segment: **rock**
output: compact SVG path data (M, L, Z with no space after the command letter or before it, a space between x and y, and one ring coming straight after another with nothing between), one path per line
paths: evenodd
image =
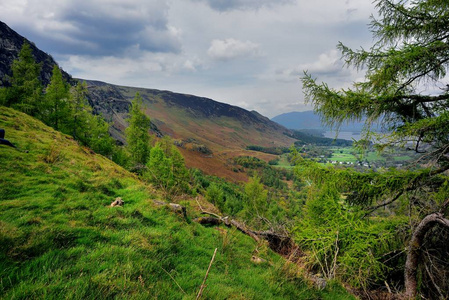
M187 216L186 209L187 208L183 206L175 203L169 203L168 206L173 212L179 213L183 215L185 219Z
M123 206L124 204L124 202L121 197L117 197L115 200L115 201L112 202L110 206L112 207L119 206Z
M251 259L252 262L256 264L260 264L266 262L266 260L256 256L252 256Z

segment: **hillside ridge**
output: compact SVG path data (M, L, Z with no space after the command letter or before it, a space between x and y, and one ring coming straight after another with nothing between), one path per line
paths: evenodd
M53 67L58 63L48 54L39 49L35 44L16 32L3 22L0 21L0 87L8 85L7 77L12 75L11 66L13 61L18 58L18 55L24 42L30 44L32 51L37 63L41 63L41 68L40 79L43 84L46 85L50 82ZM63 76L67 81L71 82L72 80L70 75L61 69Z
M210 272L204 296L209 299L297 299L302 296L309 298L342 299L348 295L341 287L333 286L318 290L308 286L298 272L284 271L285 260L262 244L258 245L249 237L225 227L205 227L169 210L154 205L155 201L165 203L163 196L154 188L141 181L134 175L107 159L78 144L73 138L54 130L36 119L10 108L0 106L0 128L6 129L6 137L17 146L19 150L0 144L2 175L0 179L0 279L0 299L59 299L68 297L78 299L108 299L112 298L137 299L193 299L198 291L214 249L218 248L217 256ZM184 201L189 201L187 213L192 218L200 214L194 210L195 200L185 196ZM125 202L124 207L111 207L110 202L120 196ZM254 263L252 258L255 252L262 262ZM204 205L212 206L200 198Z

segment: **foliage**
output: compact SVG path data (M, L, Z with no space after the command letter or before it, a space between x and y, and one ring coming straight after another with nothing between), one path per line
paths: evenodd
M295 145L314 144L312 145L323 146L352 146L353 142L351 141L346 140L342 139L335 139L323 137L311 134L305 131L297 130L292 130L290 135L289 136L294 138L298 140L299 141L295 141Z
M101 116L92 114L92 109L88 103L87 96L88 92L85 82L79 82L70 90L69 105L69 115L64 121L67 125L61 131L68 134L72 134L75 138L83 144L88 146L97 153L110 157L115 150L115 142L109 134L109 125Z
M264 189L264 185L260 183L260 178L256 176L251 178L245 186L246 211L246 215L254 215L258 217L264 217L268 207L267 199L268 191Z
M250 150L257 151L270 154L279 155L286 153L288 153L288 148L284 147L266 147L254 145L250 145L245 148L248 150Z
M172 196L188 192L189 188L189 173L185 166L184 158L179 151L173 144L172 140L168 138L164 138L151 149L147 165L147 169L144 174L144 177L159 188L162 189L167 196Z
M255 244L252 239L235 230L206 228L196 223L188 223L182 218L164 209L154 207L149 199L163 200L163 196L152 192L132 174L101 156L88 151L65 135L53 130L35 119L7 107L0 107L0 127L5 129L12 142L27 153L0 144L2 173L0 177L0 269L0 298L44 299L59 299L67 297L78 299L193 299L197 294L214 249L219 248L215 261L210 271L204 297L212 299L351 299L350 295L340 286L330 285L323 290L317 290L307 285L295 269L287 273L288 263L280 256ZM120 195L125 202L124 207L109 207L110 202ZM256 252L267 262L259 265L252 263L249 258Z
M48 125L57 130L67 131L68 124L64 124L70 120L69 91L70 87L68 83L63 79L61 71L57 65L55 65L52 72L52 76L49 84L46 89L46 92L41 105L40 111L41 119Z
M275 165L279 162L279 160L271 161L268 163L258 158L249 156L240 156L234 158L234 163L243 167L244 168L249 169L248 174L253 174L252 170L257 171L258 175L262 183L267 186L279 190L287 190L287 184L282 180L288 181L292 179L293 173L283 168L276 168L272 166Z
M197 193L205 195L206 199L218 207L223 214L236 217L239 212L243 211L244 197L244 192L242 187L234 183L230 183L223 179L218 177L205 175L199 170L191 168L190 173L192 179L193 191Z
M11 86L0 89L0 103L19 109L38 118L50 126L66 134L70 134L77 140L84 145L91 147L96 152L110 157L115 147L115 142L109 135L109 124L105 122L101 116L96 116L92 115L92 109L89 105L87 99L87 88L85 83L79 83L73 87L68 84L63 77L61 71L57 65L54 66L50 83L46 88L46 93L44 94L39 78L40 65L36 63L29 45L25 42L19 54L19 58L13 62L12 67L13 76L9 79Z
M131 104L131 107L129 121L129 125L126 130L126 134L127 148L130 154L132 163L135 166L144 165L147 163L150 153L151 148L150 145L150 137L149 130L151 125L150 120L142 111L142 98L137 92Z
M392 146L405 146L425 156L421 161L432 167L408 171L389 170L378 174L369 172L365 173L347 172L328 169L308 172L310 183L319 186L327 186L330 190L339 194L331 197L336 202L341 192L347 195L346 204L356 204L368 209L363 215L368 215L374 212L379 216L378 208L385 207L389 215L407 215L411 226L415 225L420 218L439 209L436 195L447 194L443 190L448 177L443 173L449 169L449 138L447 134L449 127L449 90L444 82L449 65L449 7L447 1L419 0L407 1L375 0L379 15L376 19L373 15L370 27L377 41L369 50L353 50L342 44L338 45L346 65L365 70L365 79L354 84L352 88L340 90L331 89L325 82L320 84L307 73L302 79L306 99L312 103L315 109L328 125L338 129L343 122L365 120L364 140L358 142L356 146L366 149L373 134L369 128L375 121L381 119L386 132L382 139L377 139L376 149L382 150ZM370 249L377 250L379 246L370 242L372 235L366 233ZM347 245L346 250L361 244L354 238L352 244ZM406 286L408 295L414 295L414 291L410 291L411 286ZM376 243L382 242L382 236L375 236ZM397 234L393 234L389 240L399 240ZM315 236L322 234L327 231L322 228ZM390 234L395 232L389 229Z
M442 81L449 66L448 15L447 3L443 1L401 1L396 3L386 0L377 0L377 5L380 15L380 19L372 18L371 28L378 41L369 51L363 50L354 51L340 43L339 47L347 65L366 69L365 81L354 84L352 89L337 91L330 88L325 83L317 84L308 73L302 80L307 99L312 102L317 112L321 114L327 124L338 128L345 121L360 120L366 115L366 129L376 120L383 116L383 124L391 133L387 135L385 145L395 145L412 141L416 151L425 151L439 164L447 166L448 159L445 155L449 149L447 135L441 133L447 131L449 93ZM426 89L422 84L432 84L440 88L439 94L429 90L425 93L419 92ZM368 129L364 137L369 138L370 133Z
M296 170L299 176L307 180L309 184L307 190L309 197L304 208L303 217L296 226L295 231L296 240L308 251L307 256L308 267L330 279L337 277L341 278L353 286L366 288L386 280L391 269L398 268L398 265L388 266L384 258L388 253L401 252L405 238L400 234L407 228L407 219L402 217L378 219L364 219L365 212L357 206L351 205L355 199L343 197L342 191L358 190L353 186L370 187L371 196L378 192L380 187L376 184L371 185L370 180L376 177L375 173L367 173L365 178L351 170L339 170L321 167L316 162L304 161ZM388 182L384 181L385 187L395 189Z
M39 77L41 67L34 59L30 45L25 42L22 47L17 59L12 62L12 76L7 80L12 87L2 88L0 90L0 105L4 105L13 107L34 116L38 115L39 106L41 102L42 94L42 86Z

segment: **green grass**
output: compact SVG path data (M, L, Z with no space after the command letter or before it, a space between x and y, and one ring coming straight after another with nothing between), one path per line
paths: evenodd
M135 176L104 158L79 145L70 137L59 133L28 116L8 108L0 107L0 128L6 128L6 138L28 153L0 145L0 298L5 299L185 299L194 299L203 279L214 249L219 249L207 281L207 287L203 294L205 299L347 299L352 297L337 284L330 284L324 291L316 290L302 279L297 268L269 250L265 244L259 245L238 231L226 228L204 227L162 208L153 206L153 199L163 200L157 191L139 181ZM112 208L108 205L118 196L123 198L126 206ZM267 263L253 264L250 259L253 254L265 259ZM189 216L195 213L189 209Z
M292 169L295 167L291 165L287 158L288 156L288 154L283 154L279 156L279 161L277 165L274 165L274 167L278 167L288 169Z

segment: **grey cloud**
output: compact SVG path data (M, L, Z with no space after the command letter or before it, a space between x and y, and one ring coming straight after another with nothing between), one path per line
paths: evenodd
M295 3L297 0L194 0L194 1L207 3L212 9L222 12L234 10L255 10L259 9L263 7L269 7L282 5Z
M60 54L71 54L99 56L116 55L123 55L127 49L132 47L151 52L177 53L181 52L181 44L178 35L168 24L168 6L165 1L142 1L137 0L124 3L115 2L111 4L106 1L70 2L60 8L51 20L66 25L49 32L35 32L40 35L39 39ZM41 18L42 23L48 22L47 18ZM66 36L65 40L61 40L60 36Z

